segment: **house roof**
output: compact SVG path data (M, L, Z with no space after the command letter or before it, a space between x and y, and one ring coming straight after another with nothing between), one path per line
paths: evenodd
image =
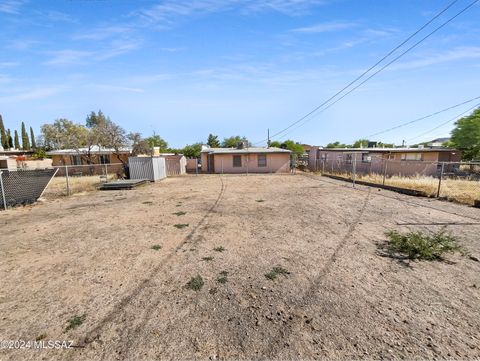
M346 153L351 152L360 152L367 153L365 152L380 153L408 153L431 152L458 152L458 149L446 148L323 148L318 151L325 151L342 152Z
M268 148L262 147L247 147L242 149L234 148L206 148L202 149L201 153L216 154L242 154L263 153L285 153L290 154L291 152L290 150L273 147Z
M80 148L78 149L65 149L55 150L47 152L47 155L72 155L87 154L89 150L88 148ZM111 148L104 148L97 146L93 146L90 150L91 154L101 155L106 154L111 154L115 152L115 149ZM130 154L133 148L127 147L119 150L120 153L125 153Z

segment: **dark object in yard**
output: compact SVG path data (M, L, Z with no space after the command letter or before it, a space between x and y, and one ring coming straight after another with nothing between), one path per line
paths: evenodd
M474 203L474 207L479 208L480 208L480 198L479 200L475 200Z
M101 190L129 190L141 185L145 184L149 181L147 180L118 180L110 182L104 183L98 188Z

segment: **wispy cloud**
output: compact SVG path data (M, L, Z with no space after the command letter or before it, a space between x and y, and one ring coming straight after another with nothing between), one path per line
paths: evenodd
M85 63L88 58L92 58L95 53L90 51L85 51L69 49L62 50L54 51L48 53L52 56L51 59L45 62L46 65L63 65L78 64Z
M113 25L111 26L104 26L92 29L86 30L80 33L73 35L73 40L104 40L115 36L128 34L132 30L132 26L123 26Z
M433 53L424 56L418 59L406 62L391 66L389 70L401 70L414 69L421 68L434 65L447 63L465 60L480 59L480 47L475 47L458 47L451 50L445 52Z
M0 103L14 103L45 98L59 93L65 89L64 87L45 87L43 88L39 88L31 90L20 91L16 94L5 96L0 96Z
M145 89L139 88L130 87L114 85L100 84L92 84L91 86L96 89L104 91L117 91L124 92L143 93Z
M322 23L311 26L298 28L292 30L293 32L302 33L321 33L338 31L353 28L357 26L357 24L352 22L328 22L326 23Z
M26 3L26 0L2 0L0 3L0 12L1 12L14 15L18 15L20 12L21 7Z

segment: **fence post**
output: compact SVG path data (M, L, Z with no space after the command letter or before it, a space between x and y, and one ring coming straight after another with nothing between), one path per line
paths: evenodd
M443 176L445 163L443 162L442 161L441 171L439 177L439 181L438 186L437 193L436 197L439 198L441 189L441 184Z
M322 176L325 172L325 159L323 159L322 162Z
M198 176L198 158L195 158L195 162L196 176Z
M221 159L221 174L223 175L224 174L223 167L223 159Z
M105 181L108 182L108 171L107 164L104 164L105 176Z
M248 167L249 159L247 154L246 159L246 174L248 177Z
M385 185L386 178L387 168L388 163L388 159L384 159L384 163L385 163L384 167L383 178L382 185Z
M352 175L353 187L355 187L356 173L356 155L357 154L353 153L353 159L354 157L352 167L353 173Z
M68 165L65 165L65 170L66 180L67 196L71 195L70 194L69 179L68 169Z
M7 205L5 193L3 182L3 171L0 171L0 185L2 197L4 210L7 210Z

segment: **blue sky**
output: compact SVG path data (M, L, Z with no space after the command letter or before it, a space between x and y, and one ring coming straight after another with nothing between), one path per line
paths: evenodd
M128 0L0 0L0 112L7 127L18 128L22 120L38 133L40 125L62 117L83 123L89 111L100 109L129 131L137 131L148 137L154 131L176 147L206 139L209 132L222 137L245 134L253 143L265 139L267 128L275 133L301 117L332 95L446 6L449 1L417 0L264 0L192 0L188 1ZM480 8L477 4L396 63L326 111L315 115L303 126L282 137L312 144L323 144L336 140L348 142L480 95ZM449 134L453 122L423 136L418 136L471 107L474 103L378 137L381 141L401 143L404 139L413 143ZM431 26L430 30L471 2L459 0L451 10Z

